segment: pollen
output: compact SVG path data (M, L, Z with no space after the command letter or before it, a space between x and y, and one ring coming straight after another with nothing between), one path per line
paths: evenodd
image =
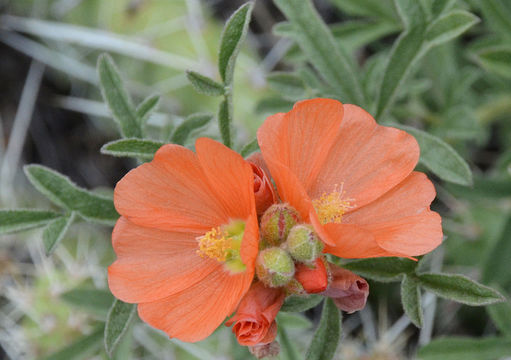
M197 251L198 255L204 258L208 257L216 260L220 262L224 262L227 260L227 256L229 252L232 248L232 240L227 232L219 227L215 227L217 228L213 228L204 235L198 238L197 239L199 243L199 248Z
M334 190L330 193L324 193L317 199L313 200L313 204L321 224L334 223L341 223L342 217L347 210L353 207L352 203L354 199L349 198L345 198L345 192L343 189L343 184L341 184L340 189L336 184Z

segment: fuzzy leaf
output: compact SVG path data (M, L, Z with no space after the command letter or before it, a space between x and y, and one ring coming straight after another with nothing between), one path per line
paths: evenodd
M243 147L240 152L241 156L245 158L255 152L259 150L259 145L257 141L257 138L254 138L254 139L245 145Z
M178 144L183 145L187 140L191 132L204 126L208 124L212 119L213 115L206 113L197 113L195 114L189 115L181 125L177 127L173 134L172 138L172 142Z
M309 295L307 296L289 296L285 301L282 307L281 306L281 311L286 312L303 312L312 308L316 307L323 299L323 297L318 295Z
M146 123L150 116L158 107L160 99L160 95L150 95L139 104L136 109L136 114L139 122L142 126Z
M394 7L391 0L331 0L332 3L345 13L349 15L357 16L370 17L378 17L393 22L397 19L397 15L394 10Z
M273 72L267 76L268 85L272 88L278 92L287 99L294 100L298 100L302 99L306 97L306 92L305 85L302 79L295 75L291 73L279 72Z
M354 65L347 52L338 46L332 34L313 6L310 0L274 0L275 3L285 15L293 28L292 37L302 50L310 62L317 70L326 82L336 91L336 95L342 98L344 103L352 103L364 106L365 101L364 95L357 75L359 72Z
M491 288L478 283L462 275L450 274L443 274L425 273L418 275L419 282L423 288L441 297L459 302L464 304L476 306L481 305L486 305L504 301L505 299L499 292Z
M506 301L498 304L494 304L486 307L486 309L490 316L493 322L499 331L504 335L509 338L511 338L511 303L508 299Z
M25 174L34 187L55 204L71 211L75 211L87 220L109 225L113 225L119 216L115 209L112 199L107 197L96 194L79 187L75 184L67 177L56 172L42 165L28 165L24 167Z
M220 96L225 94L225 89L223 85L206 76L205 76L193 71L187 71L186 75L192 86L198 93L210 96Z
M511 41L511 10L502 2L508 0L482 0L477 2L481 9L488 25L496 31L500 35L504 37Z
M419 328L421 328L423 323L423 316L421 304L421 299L419 283L413 277L405 275L401 283L401 299L404 311L413 323Z
M225 84L228 85L232 84L235 62L243 41L246 36L253 6L253 2L248 2L240 7L227 21L222 34L220 42L220 47L218 63L220 75Z
M159 148L165 144L165 143L158 141L143 139L145 140L140 139L132 138L130 139L126 139L116 140L108 143L102 146L101 153L114 156L121 157L130 157L146 159L152 159L154 155Z
M297 328L301 329L308 328L312 327L312 321L307 318L301 314L295 314L282 312L277 315L277 323L283 326L287 329L288 328Z
M440 17L430 24L427 29L425 35L425 39L427 42L427 46L434 46L442 44L457 37L474 25L480 21L478 17L466 11L458 10L454 10Z
M79 338L74 342L60 350L44 358L43 360L80 360L91 359L101 346L102 335L104 331L103 326L101 326L93 331L91 334L83 336Z
M306 358L308 360L331 360L335 354L338 345L340 340L341 328L341 314L331 299L327 298L324 303L320 322L309 347L307 351Z
M478 52L476 56L476 59L486 70L495 74L503 76L507 78L511 78L511 47L507 46L499 46L485 49Z
M473 181L472 177L472 173L468 165L462 157L449 145L440 139L423 131L411 127L400 125L394 125L394 126L406 131L415 137L420 147L421 152L420 157L420 161L430 170L443 180L457 184L464 185L472 185Z
M493 337L479 338L457 337L444 337L432 341L420 349L417 356L421 360L485 360L496 360L507 356L511 356L511 339Z
M106 324L104 331L104 342L106 351L109 356L112 356L113 352L125 333L134 315L137 305L125 303L117 299L115 299L108 313Z
M410 28L419 26L423 25L426 19L426 15L419 1L415 0L394 0L394 5L399 16L402 22L406 28Z
M377 258L356 260L343 265L341 266L356 273L364 277L375 280L384 282L395 281L399 281L403 274L414 273L418 262L409 259L394 257L383 257Z
M4 234L31 229L37 227L43 226L60 217L63 215L50 211L31 209L24 209L8 210L2 209L0 212L0 234Z
M231 147L231 131L232 113L232 109L229 98L225 98L220 104L218 112L218 118L219 128L223 143L228 147Z
M100 81L102 95L110 110L114 118L119 125L123 137L134 137L138 138L142 137L142 133L136 110L130 97L124 86L121 76L110 56L106 54L102 54L99 58L97 67Z
M60 298L69 304L76 307L96 313L101 315L106 316L111 306L114 299L112 295L109 291L92 288L75 288L60 295Z
M43 232L43 242L47 256L51 255L56 247L61 241L65 235L68 229L73 222L75 218L75 213L73 212L68 216L59 218L54 220L46 226Z
M511 261L511 218L508 218L500 235L489 252L482 266L482 282L490 284L497 284L503 288L508 288L511 282L511 275L509 271L509 265ZM511 187L508 182L506 188L511 189Z

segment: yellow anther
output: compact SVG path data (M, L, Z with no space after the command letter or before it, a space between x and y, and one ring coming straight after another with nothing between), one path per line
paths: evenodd
M336 184L334 191L328 194L324 192L319 199L313 200L313 205L315 209L318 216L319 220L323 225L329 223L341 223L342 217L348 209L352 208L351 203L354 199L344 199L345 191L343 191L343 184L341 184L340 190Z
M208 257L216 260L220 262L225 262L227 258L228 253L232 248L232 239L229 237L227 232L223 230L219 227L209 230L205 235L198 238L199 244L199 248L197 252L198 255L204 258Z

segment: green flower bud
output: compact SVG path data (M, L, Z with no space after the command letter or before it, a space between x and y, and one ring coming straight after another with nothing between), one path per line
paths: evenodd
M278 246L285 241L292 227L300 222L300 215L294 208L287 204L275 204L266 210L261 219L260 229L264 246Z
M283 249L276 247L268 248L259 252L256 262L256 273L260 281L262 281L266 286L273 287L279 287L284 286L294 277L295 269L294 262L288 253Z
M315 232L312 226L303 224L294 226L289 233L285 245L285 247L293 258L297 261L307 264L312 264L322 253L324 245Z

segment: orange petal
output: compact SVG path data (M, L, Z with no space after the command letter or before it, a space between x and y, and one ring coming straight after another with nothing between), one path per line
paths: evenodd
M309 266L302 263L297 263L295 266L295 278L303 287L306 292L310 294L324 292L328 285L328 275L323 258L317 258L312 269Z
M260 156L256 156L256 154L246 161L251 165L254 177L254 194L257 213L258 215L262 215L271 205L277 202L277 196L275 192L274 188L269 176L263 168L262 166L267 167L260 153L256 153Z
M194 153L184 147L176 145L165 145L157 151L153 160L132 170L118 182L114 192L114 201L116 208L119 213L138 225L158 228L164 230L206 231L225 222L228 216L225 212L223 207L219 206L217 198L212 194L212 189L207 186L207 179Z
M245 219L255 211L255 205L253 191L253 174L251 166L238 154L217 141L207 138L198 138L195 147L196 147L197 157L210 185L211 192L217 198L217 202L223 206L223 213L228 214L229 218L234 218Z
M138 226L121 216L116 225L112 235L112 243L118 259L108 268L108 278L109 288L116 297L128 303L153 301L161 299L190 287L210 274L221 266L218 262L210 259L203 259L196 254L198 234L166 231Z
M138 312L141 319L154 327L167 333L169 337L188 342L194 342L202 340L208 336L234 311L251 284L254 272L248 270L244 273L232 275L225 271L214 271L200 282L181 292L154 302L142 303L138 305Z
M425 174L414 171L404 180L392 189L374 201L364 206L344 215L342 219L344 223L351 223L360 225L367 224L385 222L400 218L418 214L427 209L437 194L432 183Z
M286 114L281 113L268 117L258 131L258 141L263 155L270 169L272 176L276 181L281 176L279 169L275 169L272 164L279 163L293 172L299 181L306 190L311 186L327 157L329 151L337 135L343 116L343 105L338 101L330 99L317 99L306 100L296 103L292 110Z
M415 167L419 158L419 147L414 137L401 130L378 125L369 113L354 105L344 105L344 117L337 136L317 177L317 181L313 182L311 188L307 190L312 199L318 198L324 193L330 193L343 184L343 188L346 192L345 197L354 199L353 208L361 207L377 198L394 187L409 175Z
M408 256L417 256L427 253L431 251L441 244L443 236L441 222L441 218L438 213L431 211L428 209L416 215L405 217L383 223L365 225L364 227L373 233L379 246L387 251Z

